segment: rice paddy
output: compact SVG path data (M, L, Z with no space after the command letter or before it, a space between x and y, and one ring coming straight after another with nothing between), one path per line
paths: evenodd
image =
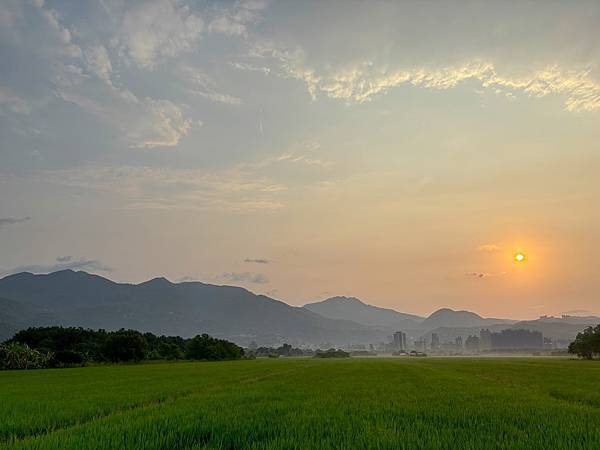
M310 358L275 359L216 362L147 364L25 371L0 372L0 448L13 449L285 449L374 448L378 449L459 448L471 449L600 448L600 363L554 358L356 358L327 360Z

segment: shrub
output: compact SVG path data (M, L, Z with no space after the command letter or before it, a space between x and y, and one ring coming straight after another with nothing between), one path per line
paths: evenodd
M330 349L326 351L322 351L318 350L315 354L314 357L319 358L346 358L351 357L349 353L342 350L341 350Z
M0 344L0 370L35 369L39 369L49 367L52 358L52 354L45 353L32 349L26 345L15 343Z

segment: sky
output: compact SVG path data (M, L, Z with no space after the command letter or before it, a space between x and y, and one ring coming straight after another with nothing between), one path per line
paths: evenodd
M534 318L542 314L600 314L600 3L593 1L444 2L424 1L290 1L102 0L94 1L2 0L0 12L0 275L24 271L43 273L63 269L85 270L119 281L138 282L162 275L171 280L237 285L297 305L337 295L357 296L367 303L425 315L441 307L471 310L490 317ZM523 262L513 260L518 251L527 256Z

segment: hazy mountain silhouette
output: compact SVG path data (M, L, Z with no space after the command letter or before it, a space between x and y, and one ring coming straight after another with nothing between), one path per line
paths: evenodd
M421 323L421 329L426 330L431 330L442 327L449 328L459 328L484 327L499 324L505 324L509 325L515 323L515 320L507 319L484 318L474 312L466 311L457 311L447 308L443 308L434 312Z
M376 327L390 331L406 329L418 329L424 318L416 315L401 313L394 310L369 305L354 297L337 296L318 302L306 304L304 308L328 318L342 320L348 320L368 326Z
M411 339L437 332L443 339L472 334L478 335L480 329L524 328L542 331L545 336L557 339L571 339L586 326L600 323L597 317L540 318L532 321L486 318L469 311L456 311L446 308L440 309L426 318L368 305L355 298L337 297L295 308L283 302L238 287L213 285L197 282L173 283L164 278L156 278L140 284L117 283L100 276L65 270L45 275L22 273L0 279L0 340L6 339L20 329L30 326L49 325L77 326L108 329L131 328L158 334L189 336L204 333L229 339L244 346L255 340L260 345L274 345L286 342L298 345L309 344L326 346L330 345L363 344L385 341L392 331L405 330Z
M328 319L303 308L294 307L262 295L256 295L242 288L229 286L219 286L195 282L174 284L163 278L157 278L137 285L114 282L89 273L66 270L45 275L23 273L12 275L0 280L0 296L13 302L4 307L2 335L28 324L57 324L109 329L130 328L162 334L188 336L204 333L227 338L246 345L253 340L260 344L273 344L285 341L299 343L329 343L339 345L357 342L376 341L382 338L381 333L363 325L348 321Z

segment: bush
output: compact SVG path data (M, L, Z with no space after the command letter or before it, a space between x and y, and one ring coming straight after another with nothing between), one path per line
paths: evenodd
M322 351L318 350L315 354L314 357L319 358L346 358L350 357L350 353L340 350L330 349L326 351Z
M580 357L587 359L591 359L600 356L600 324L595 327L589 327L577 335L575 341L570 344L568 349L569 353L576 354Z
M30 348L29 346L15 343L9 343L0 345L0 370L39 369L49 367L52 358L52 354L44 353Z

